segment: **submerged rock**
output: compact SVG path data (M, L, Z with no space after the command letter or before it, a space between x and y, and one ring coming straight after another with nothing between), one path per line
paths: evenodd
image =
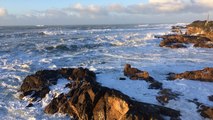
M119 80L126 80L126 78L122 77L120 77Z
M208 97L209 101L212 101L213 103L213 95L209 96Z
M161 89L162 87L162 83L161 83L157 81L152 77L151 77L147 71L142 71L136 68L132 68L130 64L126 64L124 68L124 75L128 77L133 80L145 80L147 82L151 83L149 87L151 89Z
M180 94L181 93L175 92L174 92L170 89L163 89L158 92L158 96L156 96L156 98L158 101L159 102L163 105L167 103L171 100L176 100Z
M178 74L172 73L174 74L169 74L169 75L168 79L171 80L180 79L184 79L195 80L209 82L213 82L213 68L211 68L207 67L207 68L202 69L204 70L191 71L187 71L183 73Z
M69 93L65 94L63 93L53 98L51 102L46 106L44 111L48 114L61 113L67 114L77 119L88 120L95 119L105 119L109 120L114 119L123 119L127 120L138 119L159 119L157 120L165 119L161 116L167 116L172 118L170 119L178 119L180 115L180 112L172 109L168 108L147 103L140 102L132 100L131 98L124 94L119 91L102 86L96 82L95 73L87 69L79 68L72 68L68 69L61 69L53 71L40 71L33 75L27 76L22 85L20 91L23 93L30 91L34 91L33 95L34 94L43 89L54 83L49 82L51 81L57 81L58 78L63 77L69 79L70 83L64 86L70 88ZM29 87L24 86L26 85L30 85ZM40 84L34 84L38 82ZM33 83L31 86L31 81Z

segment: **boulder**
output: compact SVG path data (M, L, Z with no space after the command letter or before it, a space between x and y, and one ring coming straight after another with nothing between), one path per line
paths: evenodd
M147 71L142 71L136 68L132 68L130 64L126 64L124 68L124 75L128 77L132 80L145 80L147 82L151 83L149 87L151 89L161 89L162 87L162 83L161 83L157 81L152 77L151 77Z
M207 68L202 69L204 70L191 71L187 71L183 73L177 74L173 73L173 74L170 73L168 77L169 80L182 79L196 80L200 81L209 82L213 82L213 68L211 68L207 67Z

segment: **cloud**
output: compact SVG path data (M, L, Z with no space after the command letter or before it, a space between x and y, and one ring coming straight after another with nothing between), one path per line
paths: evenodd
M82 4L78 3L76 4L71 6L65 9L67 13L71 13L76 15L80 17L83 16L88 16L93 17L99 15L97 16L103 15L107 15L108 13L107 9L104 7L96 5L90 4L92 5L83 6Z
M185 5L185 3L183 1L179 0L159 0L161 1L157 0L149 0L149 5L153 7L156 11L165 12L174 12L179 11L183 9L184 9Z
M8 15L7 14L7 10L3 8L0 8L0 17Z
M83 5L79 3L63 8L59 9L49 9L41 11L36 10L30 11L21 15L18 15L7 13L7 10L3 8L0 8L0 17L4 16L5 19L1 19L0 24L7 24L9 20L11 25L12 23L19 24L99 24L122 23L136 23L141 21L146 22L155 22L153 21L159 22L160 18L163 22L164 20L171 21L177 19L183 20L191 18L198 18L209 12L213 11L213 0L149 0L148 3L143 3L128 5L125 6L121 4L101 5L89 4L91 5Z
M193 0L193 4L194 3L201 6L211 8L209 9L213 9L213 0Z

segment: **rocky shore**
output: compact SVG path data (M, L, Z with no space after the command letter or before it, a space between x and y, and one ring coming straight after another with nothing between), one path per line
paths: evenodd
M195 21L190 24L186 26L186 27L186 32L184 33L180 30L183 28L185 28L185 27L177 27L173 26L172 29L173 32L175 32L175 34L159 36L155 36L158 38L164 39L160 42L160 47L177 48L187 48L188 43L189 44L193 44L194 47L207 48L213 48L213 21Z
M159 82L149 75L148 71L143 71L136 68L132 68L130 64L126 64L124 68L124 75L128 77L132 80L143 80L150 83L149 89L160 89L156 98L156 99L162 106L155 105L153 104L135 101L128 96L117 90L101 86L96 80L96 74L93 72L85 68L64 68L56 70L45 70L39 71L32 75L27 76L24 80L20 88L20 100L27 96L30 97L28 107L33 107L35 102L36 103L45 98L45 96L50 92L50 86L58 85L57 84L58 79L65 79L69 82L65 86L64 84L63 89L68 88L70 92L66 93L60 93L59 95L55 95L47 106L45 106L44 111L45 113L50 114L60 113L69 115L73 119L91 120L104 119L110 120L113 119L123 119L127 120L140 119L159 119L157 120L166 119L162 116L166 116L173 120L180 119L180 111L165 107L162 107L165 105L171 100L175 100L179 99L180 93L167 88L162 88L163 84ZM186 79L197 80L207 82L212 82L213 70L212 68L204 68L206 69L195 71L188 71L180 74L170 73L168 79ZM187 100L197 105L197 111L205 118L213 118L213 108L202 103L196 100ZM212 96L209 96L209 101L212 101Z
M63 113L68 115L75 119L89 120L93 119L97 120L98 119L105 119L109 120L116 119L114 120L120 119L131 120L136 119L140 120L141 119L156 119L160 120L165 118L161 116L167 116L173 119L179 119L180 113L179 111L161 106L151 104L142 102L135 101L126 95L116 90L101 86L100 84L96 82L96 77L95 73L87 69L81 68L64 68L57 70L47 70L39 71L32 75L27 76L24 80L21 86L20 91L21 92L20 99L30 94L30 103L27 107L33 107L33 103L38 101L40 99L44 98L46 94L48 94L51 85L56 85L58 79L65 78L71 82L63 87L65 88L67 87L71 90L67 94L63 94L63 93L59 95L54 97L49 104L45 107L44 112L48 114ZM145 76L149 78L151 77Z

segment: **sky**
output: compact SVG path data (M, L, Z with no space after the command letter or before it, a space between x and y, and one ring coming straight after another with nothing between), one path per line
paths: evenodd
M154 23L164 23L191 22L195 20L205 20L209 14L213 19L213 0L0 0L0 26L9 25L64 25L99 24L131 24Z

